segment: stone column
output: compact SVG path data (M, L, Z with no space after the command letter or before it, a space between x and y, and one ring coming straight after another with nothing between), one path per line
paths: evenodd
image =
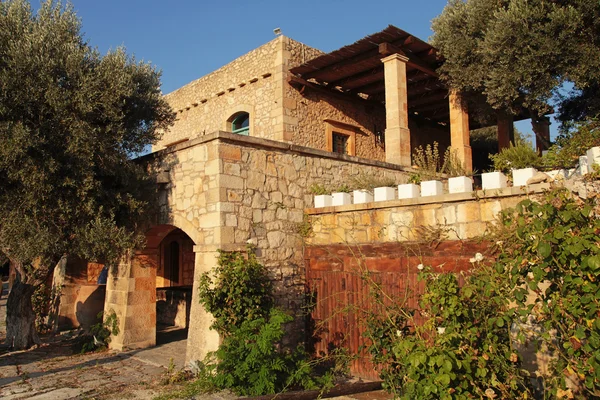
M216 351L219 345L219 336L217 332L210 329L213 319L211 314L207 312L199 300L198 291L201 277L203 273L213 270L217 263L217 259L219 254L212 246L199 246L194 246L195 258L194 279L190 312L190 323L188 333L186 355L186 363L198 360L203 360L207 353L212 351Z
M107 282L104 312L105 317L113 311L116 313L118 320L119 334L112 337L109 347L120 351L154 346L156 342L156 269L158 261L158 252L155 248L140 251L136 251L133 257L124 257L118 266L111 268Z
M550 143L550 122L548 117L542 117L537 120L531 120L532 127L536 137L536 148L537 152L541 155L544 150L548 150Z
M407 166L411 166L411 155L410 132L408 125L407 80L406 75L406 63L408 59L405 55L394 54L382 59L384 65L385 87L386 117L385 146L386 158L386 162Z
M458 158L461 162L463 167L467 173L472 172L472 152L470 144L469 129L469 115L465 105L461 104L461 100L460 96L457 92L452 90L449 95L450 122L451 146Z
M502 149L510 147L510 143L514 143L514 131L513 116L506 114L499 114L497 118L497 125L498 147L498 151L501 151Z

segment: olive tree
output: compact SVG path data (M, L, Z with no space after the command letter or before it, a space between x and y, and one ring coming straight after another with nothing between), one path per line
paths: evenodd
M132 161L132 157L159 138L159 133L172 123L174 115L160 93L160 73L150 65L137 61L120 48L103 56L86 41L81 32L81 23L71 7L50 0L43 2L36 14L26 0L0 1L0 252L8 257L19 275L7 302L7 341L16 348L27 348L39 341L34 325L31 296L36 286L47 280L54 266L65 256L73 255L92 260L113 261L140 242L139 225L151 206L153 184L152 178L141 164Z
M559 101L560 118L564 121L572 119L580 120L596 115L600 110L600 103L597 98L597 90L600 85L600 2L592 0L450 0L440 16L434 19L432 43L438 48L445 61L439 70L441 77L451 88L456 89L472 100L468 105L482 110L482 105L488 107L483 113L498 112L516 114L525 111L534 120L552 111L548 104L551 99ZM564 94L565 83L573 85L573 90Z

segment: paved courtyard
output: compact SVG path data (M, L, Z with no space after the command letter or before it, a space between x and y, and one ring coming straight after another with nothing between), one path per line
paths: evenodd
M49 340L41 347L26 351L9 352L7 348L0 344L0 399L7 400L25 399L44 400L89 399L132 399L149 400L164 392L177 390L176 386L166 386L162 382L166 378L170 363L177 371L184 366L186 332L182 330L160 333L156 336L159 346L149 349L118 353L108 351L83 354L78 353L75 339L62 336ZM369 400L390 399L388 395L380 391L337 397L338 400ZM6 290L0 301L0 341L5 338ZM197 400L231 400L238 398L228 393L213 394L197 396Z
M115 399L119 398L150 399L168 388L161 384L161 380L166 376L167 368L173 358L175 368L183 367L185 352L185 337L181 335L168 343L155 348L136 352L120 353L104 352L80 354L76 351L76 340L59 337L36 349L27 351L11 352L5 347L0 347L0 399L46 399L50 400L73 399ZM6 290L0 301L0 338L5 339Z

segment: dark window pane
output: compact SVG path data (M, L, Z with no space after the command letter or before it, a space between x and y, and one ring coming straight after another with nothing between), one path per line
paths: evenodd
M332 148L333 152L341 154L348 154L347 148L348 142L348 136L334 132L333 134L332 141Z

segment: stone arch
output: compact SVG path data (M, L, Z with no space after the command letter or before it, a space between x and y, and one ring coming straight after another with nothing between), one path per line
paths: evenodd
M159 246L162 239L165 236L175 229L180 229L197 245L201 243L200 233L196 227L184 217L177 213L170 213L168 214L162 214L159 218L158 223L146 231L147 244L147 248L155 249Z
M254 136L254 106L249 104L236 104L228 109L226 113L227 118L223 124L223 129L228 132L232 132L232 123L236 117L243 113L247 113L249 116L249 136Z

